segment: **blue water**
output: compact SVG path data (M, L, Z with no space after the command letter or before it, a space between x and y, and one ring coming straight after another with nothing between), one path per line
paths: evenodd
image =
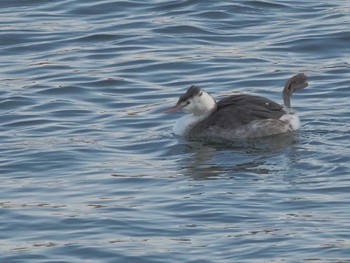
M350 4L348 0L320 1L265 0L245 1L151 0L147 1L1 0L0 5L0 181L0 262L169 262L350 262L350 30ZM292 136L278 136L262 140L234 142L189 141L175 136L171 133L174 122L183 114L163 114L162 110L176 103L178 97L192 84L199 85L218 99L234 91L261 95L282 103L281 91L286 79L299 72L305 72L310 78L308 88L293 96L292 102L300 117L303 127Z

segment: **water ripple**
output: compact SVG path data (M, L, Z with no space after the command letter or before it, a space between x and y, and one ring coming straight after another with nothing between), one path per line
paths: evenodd
M349 143L350 136L348 100L350 94L349 77L350 7L347 1L340 0L327 3L312 1L298 3L290 1L228 1L214 2L192 0L170 1L79 1L5 0L0 2L0 77L2 85L0 92L0 172L2 180L0 200L1 262L72 262L76 261L127 262L286 262L350 262L348 252L350 237L348 233L349 203ZM172 125L182 114L165 114L161 111L176 103L179 95L191 84L200 85L217 99L235 92L245 92L264 96L282 103L281 92L285 82L290 76L301 71L310 76L309 87L293 96L293 104L302 121L302 129L293 135L240 142L206 141L191 141L174 136L171 131Z

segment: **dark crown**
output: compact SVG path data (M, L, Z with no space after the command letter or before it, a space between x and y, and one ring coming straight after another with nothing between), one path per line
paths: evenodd
M193 85L189 87L186 93L182 95L179 99L178 104L180 104L180 103L188 100L191 99L196 96L200 94L201 90L201 88L199 86Z

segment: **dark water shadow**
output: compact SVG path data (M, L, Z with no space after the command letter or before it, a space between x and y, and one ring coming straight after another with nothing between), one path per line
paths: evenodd
M178 171L187 176L191 177L196 180L203 180L252 175L252 176L273 174L283 170L288 169L288 163L295 162L296 148L298 144L298 134L283 134L259 139L236 141L208 140L188 140L180 138L178 143L170 148L167 155L176 155L181 157L177 160L178 166Z

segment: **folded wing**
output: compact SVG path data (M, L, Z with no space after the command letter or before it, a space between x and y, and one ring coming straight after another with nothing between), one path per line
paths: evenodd
M245 95L234 95L220 100L217 104L217 110L210 115L209 117L195 125L191 130L192 134L198 133L210 127L216 127L222 129L231 129L245 125L257 120L261 120L270 119L277 120L286 113L281 105L268 99L257 96Z

